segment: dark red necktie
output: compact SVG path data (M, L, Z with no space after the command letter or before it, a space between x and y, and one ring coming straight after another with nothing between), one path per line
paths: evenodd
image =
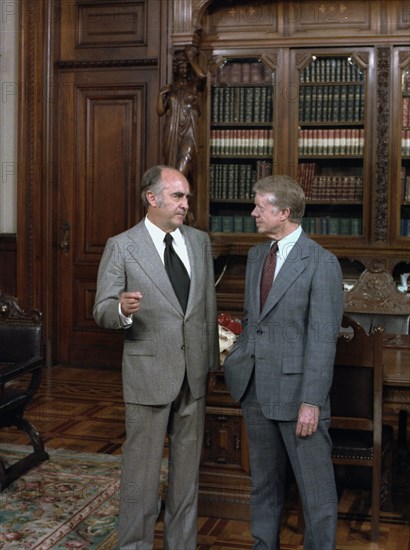
M278 248L278 243L274 241L270 248L270 250L266 258L264 265L261 279L260 294L260 308L262 312L262 310L270 290L272 286L274 275L276 267L276 255Z

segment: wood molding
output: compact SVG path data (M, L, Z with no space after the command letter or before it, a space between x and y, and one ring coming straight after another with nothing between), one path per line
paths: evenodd
M47 137L44 133L43 122L45 101L44 92L48 87L44 85L44 38L47 34L43 24L46 20L46 2L30 2L30 0L22 0L20 12L20 80L18 140L19 144L17 218L17 232L19 236L19 245L17 251L17 290L20 300L26 304L43 309L41 276L43 259L39 257L40 241L44 244L43 222L47 222L44 216L43 173L44 145L47 141Z
M158 67L158 59L125 59L121 60L117 60L61 60L57 61L57 67L62 70L66 69L69 70L103 68L113 68L136 67Z

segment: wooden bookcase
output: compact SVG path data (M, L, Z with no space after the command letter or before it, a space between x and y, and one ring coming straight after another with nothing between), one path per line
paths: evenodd
M285 117L275 97L279 92L276 83L276 52L266 53L257 58L228 55L219 59L220 67L209 76L209 138L205 146L209 151L209 181L203 182L209 189L209 221L203 218L204 227L214 234L231 234L235 237L256 232L254 221L250 214L252 206L252 185L256 180L273 173L287 172L296 177L304 188L307 200L304 228L310 234L317 236L368 237L370 185L369 163L370 133L368 126L371 110L368 105L373 95L369 91L369 67L374 64L373 49L329 50L291 51L290 63L294 70L283 89L295 94L295 101L290 94L285 102L287 112ZM284 124L288 125L294 136L288 160L279 157L277 142L281 140Z
M263 50L257 57L252 52L240 55L233 50L214 56L214 70L209 73L207 107L203 137L204 162L210 169L200 175L200 207L197 211L198 225L212 233L217 254L226 252L226 243L245 250L259 239L251 213L252 207L252 184L265 175L286 173L297 179L304 188L307 200L304 224L305 231L327 245L333 243L353 248L371 242L371 204L373 169L370 152L374 149L374 112L375 94L371 78L374 72L375 49L370 47L330 48Z
M369 116L368 70L373 61L373 51L364 49L345 52L328 49L320 53L315 50L304 52L292 52L292 64L298 72L299 87L298 140L298 162L297 179L304 189L307 203L303 226L306 232L312 236L339 236L345 239L359 237L368 234L369 170L367 159L370 140L367 121Z
M258 179L272 173L272 159L274 155L273 129L274 125L274 87L275 73L270 66L259 58L233 57L224 60L223 65L211 76L210 97L210 164L209 181L210 197L209 230L214 233L256 233L256 227L253 219L249 214L252 197L252 185Z
M389 3L351 0L343 5L337 2L320 5L307 2L290 3L281 1L234 2L227 6L222 2L200 2L201 16L197 22L201 32L198 46L208 63L208 76L199 136L199 155L193 209L196 225L211 233L216 257L246 254L250 246L259 240L250 216L252 201L249 190L255 178L268 173L286 173L299 180L305 187L307 202L304 224L306 231L340 257L373 256L374 249L383 256L403 255L409 242L401 221L408 219L410 209L403 195L403 181L409 174L409 155L404 144L409 132L404 119L409 100L405 85L409 69L408 18L405 2L395 1Z
M338 256L352 287L366 268L375 276L391 273L399 284L401 272L410 271L410 202L407 190L410 173L409 129L409 88L410 60L408 3L401 1L384 2L367 0L323 3L256 0L247 2L199 1L193 9L198 48L208 63L208 75L199 132L198 167L192 207L197 227L210 232L215 258L219 309L241 317L247 251L263 238L256 233L250 216L253 206L250 190L255 179L269 173L291 175L304 186L307 199L304 226L311 236ZM200 511L227 517L247 518L250 486L247 438L240 407L230 399L220 372L215 392L208 396L203 460L200 475ZM176 33L176 42L181 45L181 35ZM185 13L181 30L186 23Z

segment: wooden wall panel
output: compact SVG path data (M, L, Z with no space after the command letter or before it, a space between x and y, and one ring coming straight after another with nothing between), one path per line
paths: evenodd
M201 46L209 44L216 48L228 47L232 45L240 49L259 44L263 47L288 44L293 47L302 44L306 46L310 43L325 45L346 43L353 35L355 44L367 44L370 38L373 42L380 42L392 37L400 43L407 43L410 29L410 9L408 1L391 0L387 3L382 0L347 0L332 2L287 1L257 0L250 2L239 1L226 3L222 0L198 0L198 7L194 12L194 17L197 27L201 27ZM181 42L182 38L179 34L175 39L175 43ZM178 9L174 8L175 17L179 15Z
M99 46L140 45L146 45L146 32L145 23L146 11L144 2L111 2L107 4L100 2L93 5L80 3L78 7L77 36L77 41L78 47Z
M348 27L350 33L356 31L363 35L376 34L380 31L381 19L379 9L378 2L367 0L360 2L353 0L345 0L342 2L325 2L291 3L289 8L288 17L290 25L290 37L301 34L308 36L312 33L316 36L340 36L346 39L346 30Z
M237 5L217 2L210 6L207 17L204 22L204 29L207 34L217 36L223 37L224 33L239 33L245 29L248 35L250 29L257 34L263 32L265 36L273 36L278 34L283 35L283 12L279 3L264 0L260 0L252 3L237 3Z
M120 87L108 86L103 89L93 88L78 88L77 93L77 120L82 123L77 129L78 178L77 211L82 247L77 248L77 261L86 261L90 254L100 255L107 238L122 231L134 222L135 218L143 215L140 201L136 199L136 190L141 170L141 163L146 143L141 138L145 133L144 117L146 86L142 83L140 86Z
M168 50L168 3L158 0L21 0L20 19L20 69L18 215L17 288L23 304L41 309L45 314L48 361L70 360L74 333L83 348L74 355L79 362L86 364L99 354L98 347L100 343L120 349L120 340L99 329L90 317L100 254L107 238L139 220L143 213L138 194L138 182L145 169L160 161L161 150L159 117L156 112L156 98L161 84L167 80ZM110 356L119 358L114 348ZM64 244L66 232L68 247Z
M59 198L58 205L59 227L69 226L69 247L59 253L58 270L58 317L67 321L61 325L59 335L59 358L62 363L119 366L118 358L121 350L121 337L96 327L92 314L99 261L108 238L127 229L139 221L144 214L139 188L142 175L148 165L155 164L157 153L153 144L158 131L158 118L149 107L159 87L156 67L109 68L85 70L74 65L62 71L61 78L63 94L59 122L59 158L64 159L60 166L58 189Z
M167 23L164 13L167 7L166 3L161 0L117 0L65 0L60 4L61 24L61 51L60 58L64 60L113 60L157 58L161 50L162 32Z

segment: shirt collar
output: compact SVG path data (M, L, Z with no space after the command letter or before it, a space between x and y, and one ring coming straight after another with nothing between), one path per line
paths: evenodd
M146 215L144 222L147 229L151 237L155 243L159 245L159 244L164 242L164 238L166 233L156 225L150 221ZM184 241L182 234L179 228L176 228L171 234L175 241L176 245Z
M280 256L284 259L286 258L299 238L302 232L302 228L300 224L293 232L279 240L278 243L278 252Z

